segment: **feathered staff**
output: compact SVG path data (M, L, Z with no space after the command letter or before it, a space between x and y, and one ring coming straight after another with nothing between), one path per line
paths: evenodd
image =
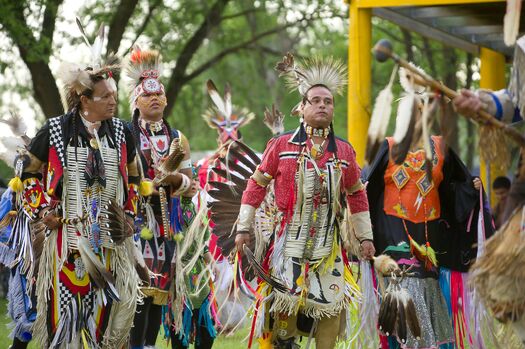
M383 62L391 58L401 66L405 68L412 73L417 84L428 87L433 91L439 91L451 99L455 98L458 95L457 92L445 86L428 75L422 72L405 60L393 52L392 44L387 40L383 39L376 44L373 49L375 57L379 62ZM491 128L503 133L520 145L525 147L525 136L517 130L498 120L483 109L475 116L471 118L480 123L481 128ZM484 137L480 137L480 142L485 142L480 145L483 157L492 163L496 163L502 165L497 156L493 152L489 153L485 150L492 148L486 142L495 142L500 144L505 137L490 138Z

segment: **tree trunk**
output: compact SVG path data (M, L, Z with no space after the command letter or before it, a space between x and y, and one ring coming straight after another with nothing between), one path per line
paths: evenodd
M210 33L221 21L221 15L229 1L230 0L217 0L209 10L199 28L188 41L183 48L177 60L176 66L173 70L166 89L167 105L165 111L165 115L170 115L172 111L177 98L183 86L186 82L185 76L187 68L193 57Z

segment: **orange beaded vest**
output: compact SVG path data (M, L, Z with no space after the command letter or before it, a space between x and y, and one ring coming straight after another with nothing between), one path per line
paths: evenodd
M409 152L403 164L399 165L395 164L391 157L384 176L385 187L384 202L384 210L386 214L394 216L416 223L421 223L438 219L440 216L440 202L438 189L440 184L443 179L443 174L442 170L444 161L444 157L442 147L442 138L438 136L431 136L432 160L432 178L428 178L426 170L425 159L425 151L421 149L414 152ZM392 138L388 137L389 150L391 150L394 143Z

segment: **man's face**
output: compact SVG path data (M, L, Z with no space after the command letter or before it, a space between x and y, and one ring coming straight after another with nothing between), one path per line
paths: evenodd
M317 86L310 89L307 93L307 99L302 105L304 121L309 125L316 128L325 128L329 126L332 121L334 109L334 101L332 93L325 87L321 86Z
M164 110L167 104L166 95L162 92L158 92L160 93L144 94L138 97L137 102L137 106L140 112L141 116L147 120L158 121L162 119Z
M87 112L87 118L91 121L101 121L109 119L113 117L116 111L117 103L117 95L111 84L106 80L102 80L94 84L93 93L91 98L84 98L83 101L84 107Z
M509 191L509 189L505 188L496 188L498 189L494 189L494 194L497 200L501 202L503 202L507 199Z

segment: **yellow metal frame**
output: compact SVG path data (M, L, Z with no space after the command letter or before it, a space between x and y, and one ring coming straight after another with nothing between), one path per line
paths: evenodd
M370 8L387 7L410 6L429 6L444 5L467 4L479 3L500 2L504 2L507 0L354 0L350 3L356 3L357 8Z
M423 6L465 4L496 2L502 2L506 0L353 0L349 2L350 21L349 25L348 80L348 97L347 136L356 151L358 163L363 166L371 108L371 50L372 46L371 37L371 26L372 8L402 6ZM502 54L482 47L480 51L481 69L480 73L481 77L480 87L493 90L497 90L505 87L505 59ZM481 163L481 170L482 178L486 187L490 188L490 181L500 174L492 167L489 175L486 175L486 164Z

